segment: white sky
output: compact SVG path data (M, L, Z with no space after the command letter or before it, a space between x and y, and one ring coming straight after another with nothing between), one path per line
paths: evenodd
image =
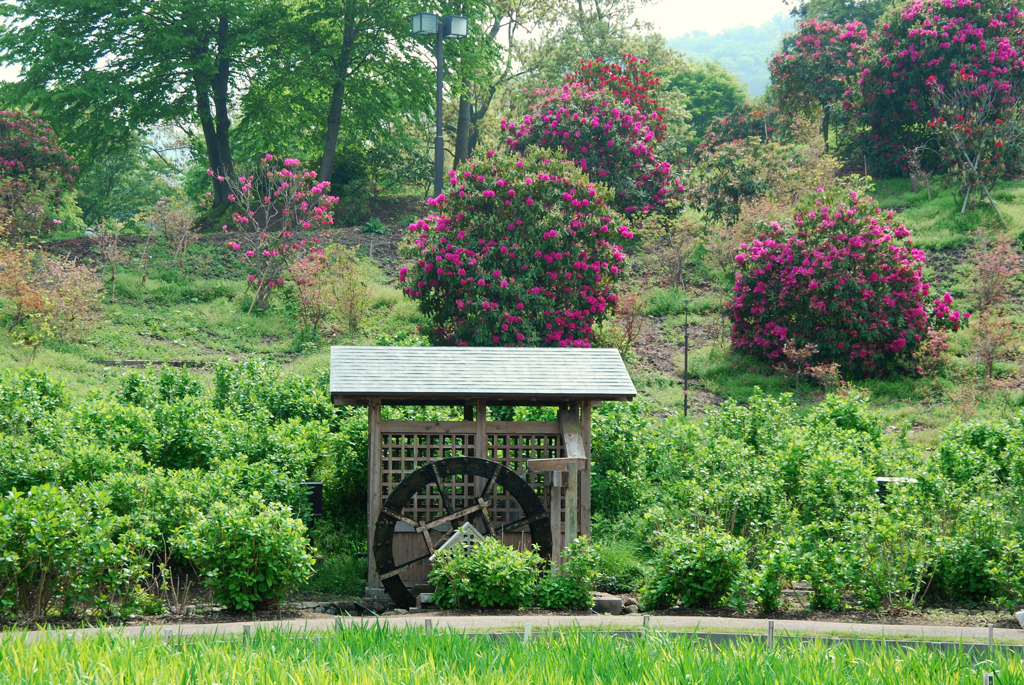
M789 8L780 0L655 0L637 12L638 18L652 23L657 31L667 39L678 37L693 31L703 31L714 34L728 28L747 25L756 26L763 24L779 13L789 13Z

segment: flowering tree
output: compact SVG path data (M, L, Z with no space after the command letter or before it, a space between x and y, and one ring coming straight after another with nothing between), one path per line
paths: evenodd
M249 266L248 282L254 294L250 309L267 307L274 288L284 284L284 276L290 263L303 252L319 250L316 237L303 238L301 232L319 225L333 224L332 208L339 198L330 195L330 181L318 181L316 172L305 168L299 159L283 159L267 154L252 175L227 178L217 175L217 181L226 183L230 191L228 198L235 208L231 219L239 238L228 243L230 248L240 253L240 260ZM307 240L313 244L307 247Z
M534 94L540 98L519 125L502 119L501 127L507 134L506 142L511 149L521 152L530 147L542 148L572 160L594 180L607 185L616 192L609 205L628 216L648 214L664 204L669 197L683 186L673 181L671 164L656 157L657 130L661 120L658 111L650 116L643 113L628 100L621 100L609 91L593 90L583 84L571 82L559 88L537 89Z
M844 199L821 193L811 208L794 215L795 230L789 233L774 221L772 231L749 245L743 243L735 258L737 269L731 313L733 321L732 346L771 360L779 359L789 341L799 348L814 343L821 363L837 363L852 376L876 376L894 372L907 365L932 328L957 329L968 316L952 309L952 298L948 293L928 304L929 285L920 279L926 256L912 245L906 226L889 224L895 215L890 211L884 215L872 198L861 199L854 190Z
M56 143L53 130L43 121L29 114L16 110L2 110L0 114L0 206L7 211L10 232L15 234L26 235L44 232L60 222L52 217L53 209L59 205L62 191L75 182L72 174L78 170L73 159Z
M651 61L626 54L622 56L623 63L607 62L601 58L581 61L579 68L565 79L570 83L577 83L592 91L605 91L618 99L635 107L638 113L646 117L646 124L654 131L656 140L660 141L665 139L666 125L664 118L665 107L659 106L657 95L661 80L643 67Z
M982 192L1002 221L1002 216L989 190L1007 171L1007 160L1011 155L1010 151L1024 133L1020 108L1006 109L999 106L1000 93L994 84L977 84L977 77L965 73L953 83L947 86L941 84L932 76L926 82L932 90L932 102L936 115L927 124L935 133L943 160L953 177L958 179L963 196L961 215L968 209L973 194L977 198ZM1020 79L1014 79L1015 88L1020 86Z
M626 257L616 242L633 238L629 229L615 221L615 213L608 208L606 193L585 178L571 161L545 157L541 150L530 150L524 155L489 152L486 159L469 160L461 170L449 172L449 192L429 201L438 212L408 226L414 239L408 253L416 260L413 266L399 271L407 295L420 301L421 310L433 320L429 334L434 343L468 345L545 346L590 347L595 337L594 327L605 318L617 299L611 288L621 275L621 262Z
M944 89L966 78L972 83L971 97L980 97L993 88L992 103L996 117L1017 104L1017 95L1014 88L1024 70L1024 18L1016 0L913 0L891 10L880 18L871 36L858 82L862 101L860 115L870 130L869 144L882 166L881 171L897 171L903 166L901 148L914 148L923 130L923 125L937 114L930 95L937 89Z
M855 78L863 50L868 38L867 28L859 22L852 22L844 25L813 19L800 22L791 50L774 56L770 63L771 81L780 107L787 113L805 113L815 104L821 111L821 130L827 151L832 111L840 105L851 79Z

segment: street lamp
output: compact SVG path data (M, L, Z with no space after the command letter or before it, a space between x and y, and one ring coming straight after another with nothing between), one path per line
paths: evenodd
M443 38L465 38L468 34L468 17L456 15L448 15L441 17L431 13L418 13L412 16L412 35L436 35L437 80L436 85L436 114L434 196L441 194L444 162L444 144L442 126L443 72Z

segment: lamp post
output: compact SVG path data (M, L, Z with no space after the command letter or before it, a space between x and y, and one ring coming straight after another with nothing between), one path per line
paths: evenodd
M434 181L434 196L441 194L444 169L444 143L442 127L443 79L443 38L465 38L468 34L468 17L456 15L448 15L439 18L435 13L418 13L412 16L412 35L436 35L437 78L436 83L436 119Z

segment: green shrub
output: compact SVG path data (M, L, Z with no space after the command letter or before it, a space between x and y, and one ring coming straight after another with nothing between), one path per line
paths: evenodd
M66 387L61 381L53 379L43 371L35 368L28 368L20 371L0 370L0 432L14 434L29 431L34 422L60 409L66 409L70 404L70 395Z
M36 485L53 484L69 488L78 483L99 480L111 473L136 471L145 468L145 463L134 453L117 452L107 447L83 441L79 442L74 435L68 435L68 442L64 447L53 448L34 445L18 436L0 436L0 493L5 493L13 489L26 490Z
M641 594L641 605L647 609L671 607L677 604L687 607L710 608L720 604L734 589L745 571L747 547L745 541L713 528L702 528L695 531L680 526L658 535L661 546L657 550L649 580Z
M362 597L365 588L367 573L367 560L348 555L330 557L317 564L315 572L304 589L311 591L334 595L355 596Z
M640 589L644 578L644 561L641 556L638 544L630 540L619 538L612 538L595 542L598 557L596 589L606 592L617 593L631 593Z
M247 422L240 417L220 412L213 408L205 398L184 398L172 404L157 404L154 410L154 419L160 431L160 449L153 459L155 464L169 468L204 468L218 459L239 455L259 455L262 451L263 428L256 420Z
M553 570L542 578L537 589L537 602L539 606L557 611L574 610L589 610L594 606L593 592L598 575L597 569L598 563L597 552L585 536L576 540L562 552L562 562L557 570Z
M119 522L106 507L106 493L89 488L79 488L72 492L50 485L40 485L31 488L27 493L15 490L0 498L0 617L42 618L55 609L60 615L68 615L79 609L88 609L101 615L115 615L136 598L135 588L143 572L139 549L143 542L137 537L121 534Z
M256 360L235 364L226 360L217 364L214 374L213 407L222 410L228 410L238 414L261 413L266 410L274 421L296 418L307 421L333 419L334 408L327 391L329 385L325 375L310 377L283 374L279 366Z
M835 521L843 520L855 511L877 506L875 476L868 460L876 448L868 435L859 432L830 429L810 429L802 439L804 456L800 466L797 485L793 493L793 500L803 522L808 523L824 519Z
M156 371L150 368L142 372L130 371L121 377L117 397L121 403L145 407L152 407L159 403L173 403L186 398L199 398L203 393L203 386L197 377L187 369L166 365Z
M1012 456L1007 450L1012 445L1017 447L1024 436L1020 430L1020 417L1014 420L1016 431L1004 421L981 421L954 424L944 431L938 450L938 461L944 475L958 483L965 483L980 477L1005 482L1008 478L1012 469L1020 466L1006 457Z
M275 604L289 591L307 581L312 573L314 560L308 547L305 525L279 503L266 504L256 492L238 504L214 503L207 514L200 513L172 539L172 543L187 558L195 564L205 585L211 590L215 599L230 609L244 611L269 608Z
M773 548L769 550L760 567L750 575L749 593L753 598L759 610L764 613L772 613L779 610L781 603L782 590L789 583L797 578L799 569L799 553L800 539L791 537L776 541Z
M486 538L467 551L458 545L437 554L428 580L435 585L434 602L445 608L471 609L480 608L518 608L532 605L543 561L535 551L519 551L493 538Z

